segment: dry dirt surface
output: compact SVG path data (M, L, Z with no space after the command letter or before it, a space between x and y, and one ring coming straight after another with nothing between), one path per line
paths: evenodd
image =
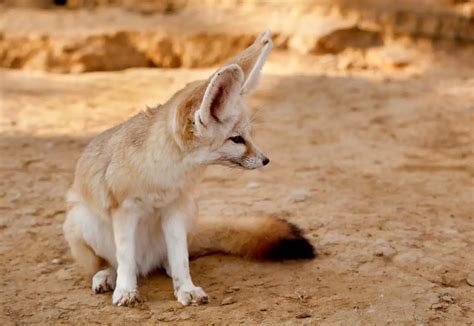
M317 249L319 257L313 261L264 263L217 255L199 258L191 263L192 278L210 294L210 304L197 307L181 307L173 297L171 280L160 272L140 281L140 289L147 302L136 308L119 308L111 305L111 294L93 295L90 281L72 259L62 234L66 206L64 196L72 180L75 161L91 137L125 119L141 109L164 101L187 82L208 76L214 69L185 70L136 68L119 72L102 72L66 75L1 69L0 140L0 318L2 325L25 324L153 324L162 323L194 325L262 324L266 325L319 324L357 325L414 324L471 325L474 319L474 159L473 155L474 123L474 51L470 46L435 49L421 45L414 48L401 67L384 66L386 47L362 57L349 53L314 57L280 53L272 54L259 88L248 100L255 109L256 140L273 161L261 171L244 172L211 166L199 190L200 214L232 219L248 215L272 215L299 224Z

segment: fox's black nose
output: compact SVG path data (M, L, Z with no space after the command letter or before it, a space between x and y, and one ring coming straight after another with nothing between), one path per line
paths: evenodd
M265 167L270 161L269 158L265 157L262 162Z

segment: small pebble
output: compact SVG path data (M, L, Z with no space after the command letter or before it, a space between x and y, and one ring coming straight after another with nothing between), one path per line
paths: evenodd
M448 303L454 303L454 299L451 295L446 293L441 296L440 297L441 300Z
M374 244L375 248L373 253L375 256L382 257L387 257L389 258L394 256L398 253L397 252L388 242L383 239L377 239Z
M233 297L229 296L231 297L227 297L222 300L221 305L229 305L235 303L236 301Z
M62 263L62 260L60 258L56 258L52 260L52 264L58 265Z
M474 287L474 273L470 273L470 275L469 273L466 279L467 284Z
M310 198L309 194L305 192L298 192L296 193L295 193L290 196L290 200L294 202L303 202Z
M177 322L178 321L183 321L191 319L192 317L189 313L185 312L184 312L182 313L178 316Z
M38 215L36 214L40 211L39 210L38 208L31 207L27 207L21 210L21 212L22 215Z
M255 182L251 182L247 184L247 188L253 189L258 187L259 185L259 183Z
M439 310L444 308L443 304L439 303L436 303L431 305L431 309L435 310Z
M229 288L224 290L225 293L232 293L237 291L241 289L240 288L236 286L233 286Z
M50 141L45 144L46 149L52 149L55 145L56 144L52 141Z
M307 312L302 312L304 313L301 313L297 315L296 316L297 319L300 319L309 318L313 316Z
M18 191L12 191L14 192L10 192L9 195L10 198L9 199L10 202L16 202L22 197L22 193Z

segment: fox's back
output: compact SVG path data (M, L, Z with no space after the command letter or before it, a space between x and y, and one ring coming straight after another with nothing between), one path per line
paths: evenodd
M74 181L71 191L95 206L104 206L108 207L115 204L107 178L108 173L113 172L118 177L120 173L126 174L133 173L130 168L130 164L126 161L130 158L130 152L135 153L135 156L140 155L140 147L145 145L145 140L151 118L144 113L140 112L123 123L106 130L97 136L86 146L77 163Z

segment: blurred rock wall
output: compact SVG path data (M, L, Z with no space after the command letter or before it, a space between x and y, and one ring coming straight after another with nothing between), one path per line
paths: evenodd
M474 43L474 1L444 0L409 0L393 1L385 0L333 1L323 0L275 1L249 0L159 0L151 1L111 0L0 0L0 66L9 68L43 70L64 73L123 69L131 67L207 67L223 62L233 54L247 47L262 29L271 28L274 33L275 48L284 51L292 51L303 54L339 53L349 48L364 50L383 45L386 40L403 36L433 40L447 40L451 42Z

